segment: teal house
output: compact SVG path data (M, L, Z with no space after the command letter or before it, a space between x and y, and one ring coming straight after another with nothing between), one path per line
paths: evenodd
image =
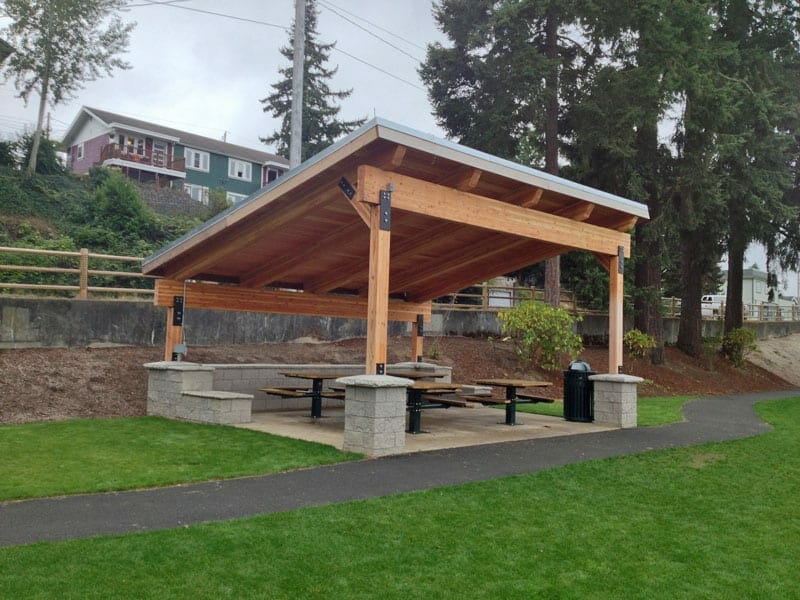
M128 176L140 182L172 187L184 191L199 203L208 204L210 189L223 189L230 201L239 202L288 171L288 161L282 157L258 150L233 144L99 109L82 107L64 136L63 144L67 151L69 167L75 172L86 173L93 165L117 166Z

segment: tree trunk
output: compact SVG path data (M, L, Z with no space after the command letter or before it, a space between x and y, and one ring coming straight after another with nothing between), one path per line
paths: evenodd
M724 331L726 335L733 330L741 327L743 319L743 304L742 300L743 280L743 268L744 256L747 244L743 234L744 228L738 216L740 212L735 206L731 206L729 221L728 258L728 267L726 301L724 319Z
M704 254L707 250L697 237L703 234L695 231L684 231L680 233L681 245L681 267L684 289L681 301L681 313L677 346L686 353L695 357L701 357L703 353L701 301L702 297L702 275L705 271Z
M25 177L31 177L35 174L36 170L38 153L42 135L48 91L49 91L49 71L46 71L42 80L38 116L36 129L33 137L29 161L25 171Z
M652 364L663 364L665 360L663 320L661 312L662 286L661 262L663 251L661 212L662 208L657 184L658 136L657 123L651 123L641 127L637 136L637 160L650 172L646 174L650 220L637 226L634 234L636 259L634 263L634 282L636 290L634 297L634 327L642 332L652 336L656 342L656 347L651 350L650 356Z
M546 78L546 91L547 95L545 129L545 171L557 176L559 171L558 158L559 77L557 64L558 56L558 37L559 15L557 3L552 0L548 7L545 28L545 53L550 63ZM555 307L560 307L560 257L556 256L545 260L545 302Z

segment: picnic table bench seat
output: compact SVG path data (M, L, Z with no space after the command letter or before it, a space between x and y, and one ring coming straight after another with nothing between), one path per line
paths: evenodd
M451 397L447 397L440 395L422 394L422 400L427 403L433 405L439 404L445 407L451 407L474 408L478 405L462 396Z
M280 396L286 398L302 398L307 396L307 393L304 388L290 387L268 387L266 388L260 388L260 391L267 394Z
M543 403L554 403L555 399L544 396L526 393L517 393L516 396L518 402Z

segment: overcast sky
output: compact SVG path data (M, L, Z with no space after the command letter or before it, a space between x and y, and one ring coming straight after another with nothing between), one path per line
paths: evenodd
M184 0L173 6L158 6L151 0L127 0L131 8L121 16L127 21L137 21L125 58L133 68L87 84L74 99L52 109L53 138L59 140L82 105L92 106L219 139L227 132L228 142L268 150L258 139L275 131L280 124L263 111L259 101L271 91L270 84L279 80L278 68L289 65L278 49L286 44L294 13L294 0ZM351 97L341 102L341 119L380 116L442 137L433 117L424 87L417 74L418 62L425 58L425 45L442 37L433 20L430 0L318 0L318 40L337 43L327 66L339 68L330 85L336 90L353 89ZM35 125L38 98L32 97L27 109L16 97L12 81L0 86L0 137L7 138ZM227 14L261 23L230 19L196 10Z

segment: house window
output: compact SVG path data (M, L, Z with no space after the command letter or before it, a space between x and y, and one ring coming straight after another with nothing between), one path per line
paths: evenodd
M153 165L158 167L162 167L166 166L167 148L166 142L154 140L153 145L152 161Z
M143 157L145 153L145 144L144 139L131 137L132 136L119 135L119 144L122 152L130 154L136 154Z
M188 194L195 200L207 206L209 200L208 193L209 192L208 187L184 183L184 191Z
M79 160L84 158L84 143L79 143L77 146L77 150L76 155L77 159Z
M185 148L186 167L195 170L209 172L210 156L208 152L203 152L188 148Z
M267 167L267 175L266 182L268 183L273 181L283 174L283 171L279 169L271 167Z
M227 192L226 195L227 200L234 203L237 203L245 199L247 196L243 194L239 194L231 192Z
M229 164L228 175L230 178L248 181L252 180L252 164L248 162L229 158Z

